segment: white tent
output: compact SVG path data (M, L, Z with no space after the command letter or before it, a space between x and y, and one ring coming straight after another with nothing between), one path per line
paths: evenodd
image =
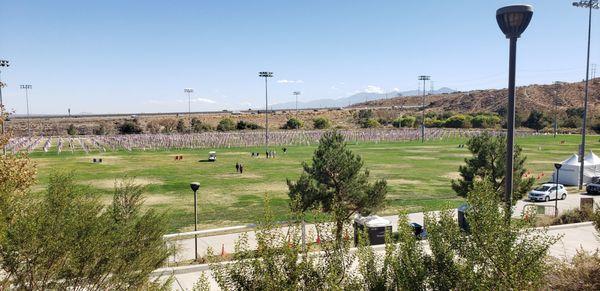
M580 166L579 155L573 154L572 156L565 160L561 162L562 167L561 168L558 177L558 183L565 185L578 185L579 183ZM600 158L591 151L584 157L584 175L583 182L586 183L590 182L591 178L595 176L600 176ZM552 181L555 182L556 169L552 176Z

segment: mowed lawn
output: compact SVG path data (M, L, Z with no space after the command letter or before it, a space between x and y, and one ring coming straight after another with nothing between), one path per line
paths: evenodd
M35 193L43 191L51 173L70 170L80 184L87 185L90 192L99 195L102 200L109 204L116 179L135 176L137 182L145 186L146 197L145 205L166 213L171 231L190 230L193 223L193 195L188 182L197 181L201 183L199 194L199 220L203 229L254 222L261 216L263 196L268 193L274 211L278 219L285 219L288 212L288 204L286 179L296 179L302 171L301 162L311 160L315 146L297 147L289 147L286 155L278 146L276 159L264 159L264 148L239 148L217 149L218 161L213 163L206 161L210 149L118 152L64 152L59 155L52 149L47 153L35 152L30 155L38 165L38 184L34 189ZM470 154L467 148L458 148L467 141L455 139L442 141L371 143L349 144L352 150L363 157L365 164L373 179L385 178L389 186L386 208L379 214L394 214L401 210L412 212L427 211L460 204L463 200L457 197L451 188L450 181L458 177L458 168ZM540 182L546 181L552 173L553 163L561 161L577 151L580 136L575 135L563 136L534 136L517 139L518 144L523 147L528 158L527 167L535 177L544 172ZM600 151L600 143L597 136L589 136L588 149ZM244 174L236 174L235 162L244 164ZM92 164L92 158L103 158L103 164ZM261 158L251 158L251 151L261 152ZM175 161L175 155L183 155L183 161Z

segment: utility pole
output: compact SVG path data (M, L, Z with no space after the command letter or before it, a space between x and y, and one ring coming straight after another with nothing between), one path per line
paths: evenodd
M27 117L27 121L28 135L31 136L30 117L30 113L28 97L28 93L31 88L32 90L32 85L27 84L25 85L20 85L20 89L24 89L25 90L26 100Z
M419 75L419 80L423 81L423 89L422 102L422 106L421 111L422 109L421 124L421 139L422 143L424 143L425 133L424 129L425 129L424 121L425 115L425 106L426 86L426 80L430 80L430 76L425 75L421 75L420 77Z
M599 9L599 0L590 0L586 1L582 0L581 1L572 3L574 7L588 8L588 30L587 49L586 72L585 86L584 101L584 107L582 127L582 139L580 147L580 162L579 185L579 190L582 190L583 186L584 166L584 160L586 137L587 115L588 107L588 103L590 63L591 34L592 24L592 9Z
M298 114L298 96L302 93L299 91L294 91L293 94L295 97L295 103L296 117Z
M268 72L264 71L266 72L259 72L259 77L263 77L265 82L265 148L267 154L269 147L268 124L268 78L274 77L273 76L273 72Z
M1 70L2 68L6 68L10 66L9 61L0 59L0 107L2 107L2 111L0 113L4 114L2 91L2 88L6 85L2 82L1 75ZM6 120L2 117L1 132L2 136L4 136L5 130L5 124ZM7 154L6 153L6 149L4 144L2 148L3 155Z
M194 91L194 89L192 88L185 88L184 91L188 96L188 111L189 131L191 134L192 130L191 111L191 95Z

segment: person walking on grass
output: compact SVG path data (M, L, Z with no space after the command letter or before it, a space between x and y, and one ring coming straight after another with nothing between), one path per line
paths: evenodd
M239 173L242 174L243 172L243 166L241 163L239 166Z
M240 168L241 168L239 163L236 162L235 168L236 166L236 172L240 172Z

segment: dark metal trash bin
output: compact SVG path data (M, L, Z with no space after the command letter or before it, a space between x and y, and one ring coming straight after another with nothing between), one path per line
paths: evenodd
M357 215L354 220L354 242L357 247L359 243L359 234L366 230L368 236L368 240L371 245L385 244L386 231L392 232L392 223L387 220L375 215L365 216L365 217Z
M458 215L458 224L460 228L468 233L470 232L470 227L467 218L467 212L469 208L468 204L464 204L457 208Z

